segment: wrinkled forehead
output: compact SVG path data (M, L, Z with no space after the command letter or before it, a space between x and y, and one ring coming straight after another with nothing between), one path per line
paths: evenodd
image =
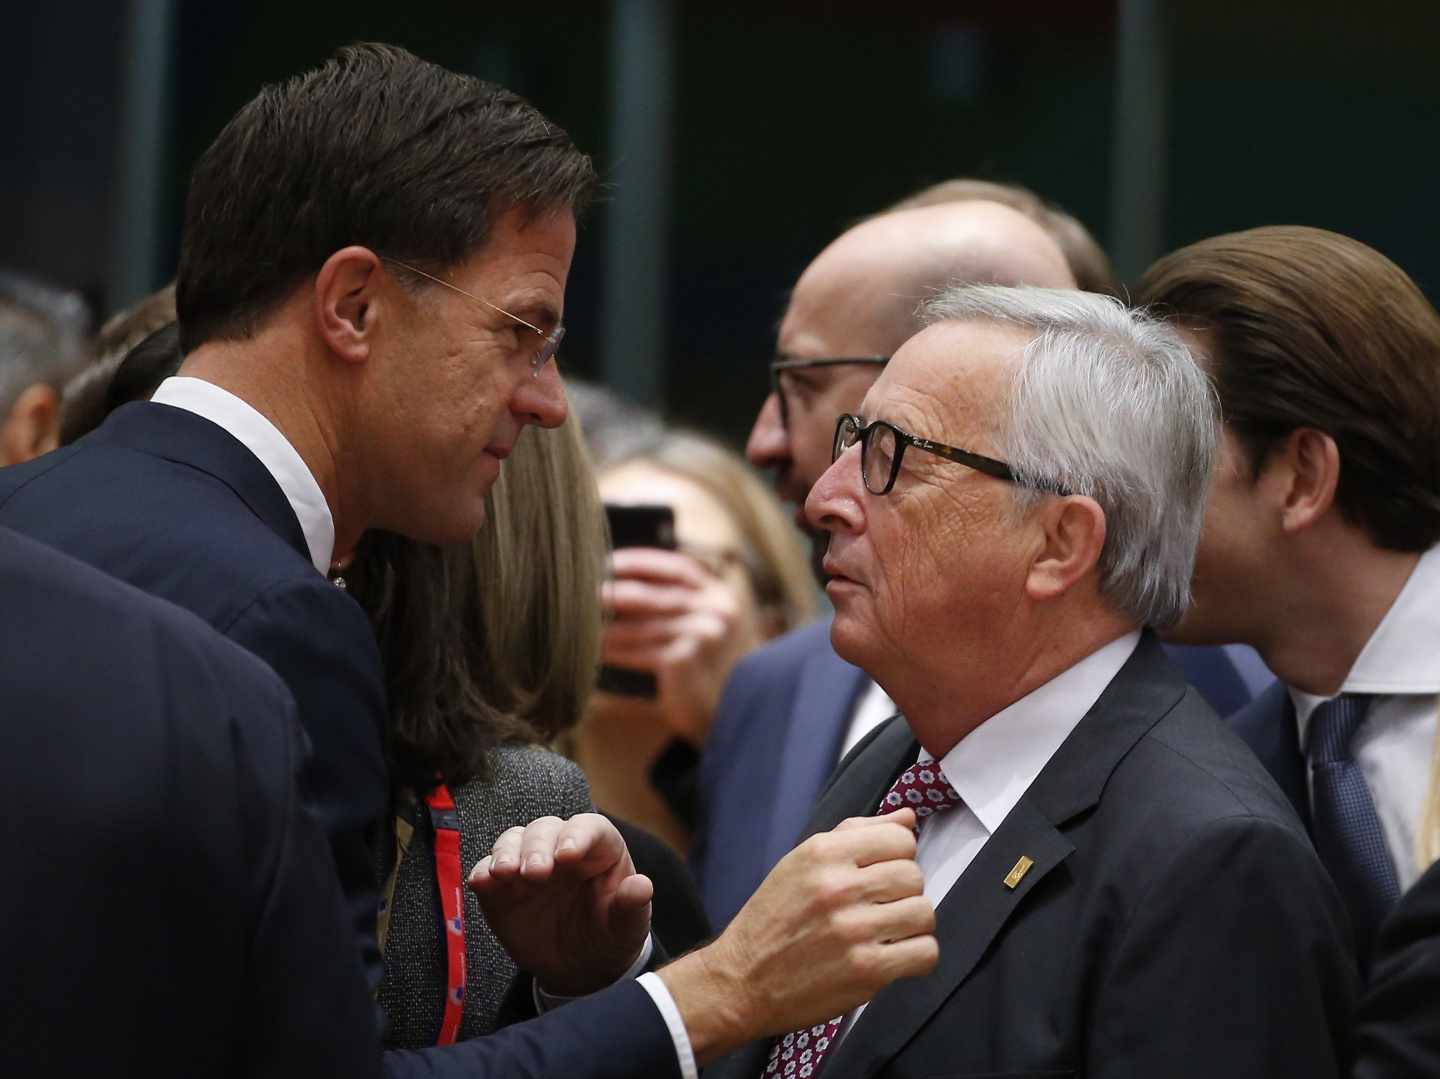
M1029 330L999 323L977 322L938 322L909 339L895 354L860 406L866 420L884 419L918 436L979 448L1000 430L1009 396L1009 388L1025 348L1033 336Z

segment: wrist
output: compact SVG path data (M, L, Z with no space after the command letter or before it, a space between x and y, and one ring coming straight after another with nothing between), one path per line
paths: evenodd
M746 991L745 980L737 975L726 955L723 938L675 961L657 972L673 1000L683 1023L696 1060L702 1066L759 1036L760 1031Z
M537 1007L540 1012L551 1010L572 1000L607 987L618 982L637 978L649 965L654 953L653 937L647 933L645 940L628 967L617 976L599 982L590 988L575 992L560 992L539 976L535 976L534 985Z

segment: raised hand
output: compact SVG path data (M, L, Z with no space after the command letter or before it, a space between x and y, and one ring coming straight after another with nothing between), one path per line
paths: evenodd
M698 747L703 744L727 678L738 659L761 642L754 618L735 588L722 577L685 553L648 548L620 548L613 553L613 578L603 587L602 602L609 618L602 635L602 661L611 665L650 672L656 676L658 710L675 733Z
M883 816L848 819L831 832L815 835L783 858L717 941L661 969L660 976L676 1001L698 1060L702 1063L751 1040L821 1023L851 1010L897 978L927 974L938 961L934 908L923 894L923 877L915 861L914 814L908 809Z
M637 958L648 936L653 885L648 877L636 873L624 841L609 820L591 812L569 818L545 817L506 831L496 841L490 855L475 865L468 882L493 930L521 969L533 974L542 988L555 995L578 996L600 989L621 977Z

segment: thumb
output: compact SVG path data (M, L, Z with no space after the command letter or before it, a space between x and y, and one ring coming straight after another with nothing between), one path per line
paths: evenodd
M649 930L651 917L651 903L654 893L653 882L644 874L632 874L621 882L612 897L607 919L611 932L625 939L633 937L638 943Z

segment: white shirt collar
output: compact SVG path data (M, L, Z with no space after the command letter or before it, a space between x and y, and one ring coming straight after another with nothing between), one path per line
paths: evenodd
M1440 642L1440 548L1431 548L1421 556L1403 588L1365 645L1341 686L1341 692L1387 695L1423 695L1440 693L1440 661L1435 650ZM1308 694L1292 687L1290 691L1304 746L1309 717L1319 704L1330 698Z
M943 773L987 831L993 833L1026 792L1034 780L1128 660L1138 644L1141 634L1136 630L1109 643L979 725L940 759ZM919 760L934 759L923 748Z
M174 376L163 381L150 400L185 410L219 425L249 449L275 480L287 499L301 526L312 562L320 573L327 574L332 560L335 534L332 514L319 485L299 454L277 427L261 413L239 397L220 387L198 378Z

